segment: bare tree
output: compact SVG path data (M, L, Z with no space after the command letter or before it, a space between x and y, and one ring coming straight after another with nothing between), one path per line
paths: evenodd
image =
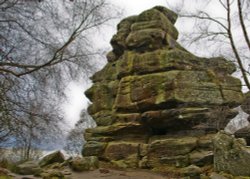
M13 137L14 137L15 149L17 149L21 151L20 157L21 159L26 161L31 159L35 150L36 152L38 148L46 149L51 147L51 144L56 145L55 141L60 141L60 136L62 136L61 125L60 127L61 122L61 118L55 118L51 121L51 115L47 114L49 111L43 112L41 117L38 115L41 110L41 105L36 101L34 100L29 102L29 114L23 114L19 119L18 124L16 121L15 126L15 131ZM42 118L43 120L40 119Z
M53 66L62 62L79 63L85 66L90 65L88 61L80 60L83 58L95 54L89 48L90 43L88 38L85 33L88 33L90 29L96 28L111 19L111 16L104 17L104 10L108 4L103 0L94 1L84 0L74 1L74 4L63 2L63 4L59 1L55 2L51 1L44 1L41 3L37 3L33 1L15 0L11 1L4 1L2 4L2 10L0 24L2 29L1 40L2 46L1 51L0 72L4 74L11 74L18 77L37 71L46 67ZM75 45L80 45L84 49L79 52ZM66 14L60 13L60 10L66 10ZM61 18L62 14L66 17Z
M110 20L117 16L116 10L104 0L73 0L75 1L57 0L52 1L46 0L41 1L25 0L0 0L0 87L0 125L0 135L1 139L6 139L12 132L16 133L16 128L12 126L25 125L21 119L49 121L58 121L61 117L61 113L59 105L63 98L63 94L65 87L70 80L85 76L95 69L95 63L94 59L98 59L100 54L99 50L94 50L92 41L94 34L99 28ZM38 101L39 106L39 110L31 110L30 105L30 101Z

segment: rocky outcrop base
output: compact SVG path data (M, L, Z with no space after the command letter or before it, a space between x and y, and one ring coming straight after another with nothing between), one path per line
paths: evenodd
M214 168L215 170L220 172L221 171L237 176L250 176L250 148L246 146L245 140L243 139L236 139L233 135L229 134L224 131L220 131L215 137L213 140L214 148Z

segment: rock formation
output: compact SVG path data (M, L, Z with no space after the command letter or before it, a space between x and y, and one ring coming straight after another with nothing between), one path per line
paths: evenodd
M47 155L40 160L39 163L40 167L44 167L50 165L54 163L63 163L65 160L64 156L60 151L56 151L52 153L48 155Z
M215 137L213 140L214 148L214 166L215 170L219 172L221 171L229 173L236 176L250 176L250 148L246 146L246 144L244 140L234 138L234 136L223 131L220 131Z
M41 173L42 172L42 168L39 166L37 162L33 161L27 161L21 164L16 167L16 171L18 174L25 175L36 175Z
M74 171L79 172L93 170L98 168L99 166L99 162L97 157L95 156L91 156L89 157L82 157L84 158L77 157L70 161L69 164L70 168Z
M117 27L117 33L113 36L111 43L113 50L107 54L108 64L92 77L93 86L84 93L93 103L88 107L88 111L97 123L97 127L85 130L85 138L87 142L84 147L83 156L98 156L99 159L120 167L141 168L157 168L166 166L183 167L193 164L199 166L211 164L213 159L211 138L217 130L224 128L227 122L238 113L232 109L242 102L241 81L231 76L236 69L234 64L222 58L200 58L187 51L177 43L178 31L173 25L177 19L177 14L163 7L157 6L138 15L129 17L121 21Z

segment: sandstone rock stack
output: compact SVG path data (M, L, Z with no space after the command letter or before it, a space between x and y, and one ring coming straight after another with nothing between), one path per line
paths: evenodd
M231 109L240 104L242 100L241 85L240 80L230 76L236 69L232 63L222 58L201 58L192 54L179 45L176 41L178 37L178 32L174 25L178 15L166 8L158 6L143 12L137 16L128 17L118 24L117 33L113 36L111 43L113 50L107 55L108 63L104 68L92 77L93 86L86 91L86 95L92 102L88 110L91 115L97 123L97 128L87 129L85 133L86 144L83 151L83 156L98 156L99 159L120 167L143 168L157 168L166 166L183 167L193 164L200 166L212 163L211 137L216 130L224 128L228 120L234 117L238 113Z

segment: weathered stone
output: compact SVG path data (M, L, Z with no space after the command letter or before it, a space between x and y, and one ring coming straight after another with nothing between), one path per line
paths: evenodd
M114 63L112 63L113 67L117 67L117 72L119 77L122 77L126 75L137 74L144 74L156 72L169 71L174 69L177 70L192 70L194 71L199 70L208 71L209 75L216 78L220 78L212 71L215 71L224 75L233 73L235 71L235 67L233 63L227 61L223 58L214 58L210 59L202 58L197 57L190 53L182 49L176 48L170 49L166 48L160 49L150 52L140 53L136 53L132 51L126 51L120 59ZM239 89L240 89L240 86L234 86ZM226 80L222 78L221 80ZM233 87L231 85L230 89Z
M218 73L231 74L235 72L237 70L235 64L231 62L222 57L214 57L216 58L205 59L203 59L207 61L206 62L207 67L213 69L214 71Z
M212 174L211 172L210 179L229 179L225 177L224 176L214 172Z
M83 150L82 152L83 156L101 156L102 152L104 151L107 144L106 142L89 141L88 141L84 146Z
M214 167L216 171L223 171L230 174L238 176L249 176L250 174L250 149L244 145L231 135L223 131L220 131L215 137L213 140L214 148Z
M148 137L149 132L150 132L148 127L144 126L141 124L137 122L130 122L126 123L117 123L110 126L101 126L94 128L85 130L85 138L95 137L99 137L103 136L107 137L111 136L116 140L120 140L123 138L124 140L128 140L132 138L134 140L138 139L139 140L146 140Z
M104 158L112 163L118 167L123 168L136 168L138 167L139 157L138 155L139 145L138 143L130 142L110 142L107 147L104 153Z
M113 62L117 60L118 60L118 56L112 51L110 51L106 56L106 57L108 61L109 62Z
M90 114L94 114L98 112L110 110L112 109L112 105L113 105L116 94L116 90L115 90L118 83L116 81L105 84L96 84L94 85L89 89L85 92L86 96L93 101L98 101L98 103L95 103L90 106L88 110L88 111Z
M118 33L114 35L111 40L111 44L113 48L114 53L118 56L121 56L124 51L125 47L126 49L126 44L125 42L126 38L129 33L129 31L125 30L123 31L121 30L117 32Z
M145 156L139 161L138 166L139 168L146 169L150 168L148 160L148 158L149 157Z
M124 159L126 160L129 156L134 155L135 155L136 158L138 158L137 154L138 156L139 145L138 143L124 142L110 142L106 148L106 149L104 153L104 157L108 160L119 160Z
M201 166L212 165L213 163L213 151L192 151L194 152L190 153L190 163L195 165L199 166L203 167Z
M187 154L193 150L197 145L197 141L199 140L195 137L182 137L178 138L174 137L173 138L167 137L160 137L156 136L151 138L150 137L149 144L148 155L151 156L159 157L168 156L172 156L183 155Z
M131 26L131 31L137 31L145 29L160 29L164 30L164 26L167 26L165 25L164 25L162 21L158 20L153 20L151 21L145 21L133 23Z
M125 111L135 112L139 110L145 111L154 108L162 108L162 106L169 108L185 103L193 106L226 105L234 106L241 102L241 92L229 91L233 94L228 96L229 90L223 90L215 82L214 84L208 73L199 71L200 72L192 71L180 71L174 70L172 71L152 74L148 75L136 76L130 76L122 78L119 84L118 93L114 104L114 108L118 111L127 112ZM225 96L227 97L225 100Z
M125 159L127 160L113 160L109 162L115 166L115 167L122 168L138 168L138 161L134 155L132 155L127 158Z
M43 179L65 179L65 178L62 172L57 170L51 169L44 171L41 175Z
M121 31L127 31L125 30L130 31L130 29L131 25L137 21L137 16L130 16L122 20L121 21L117 26L117 30L119 31L123 30Z
M198 167L194 165L191 165L187 167L182 169L182 172L184 176L191 177L192 178L193 177L197 177L198 176L199 177L202 172L201 168Z
M139 144L139 152L138 152L140 157L146 156L148 153L148 149L149 145L147 144Z
M166 8L162 6L155 6L154 9L156 9L162 13L170 20L172 24L175 24L176 21L178 16L177 15L177 14L169 9Z
M98 137L92 137L87 135L87 133L85 133L85 140L90 141L103 142L105 142L103 143L112 141L115 139L112 137L106 137L102 136Z
M133 23L136 22L137 18L137 16L131 16L123 20L118 24L117 28L118 32L112 37L111 42L110 42L113 48L113 50L114 54L118 57L120 57L126 48L126 44L125 42L126 38L130 32L130 28Z
M21 164L17 166L16 172L19 174L24 175L34 175L38 174L42 172L42 170L38 164L37 162L33 161L28 161L26 162Z
M101 111L94 114L92 116L98 126L107 126L113 124L115 121L112 115L113 115L113 113L109 111L105 110L106 111Z
M130 33L126 40L126 43L129 49L135 49L138 51L142 51L153 50L163 47L161 46L165 45L158 42L163 42L165 38L165 33L163 30L159 29L145 29L136 31Z
M189 163L189 158L187 154L188 154L193 150L194 150L197 145L197 138L193 137L182 137L178 138L170 137L162 137L160 138L156 136L149 140L148 155L147 153L149 164L152 167L158 167L161 165L167 165L179 167L183 167L188 165Z
M190 164L189 161L189 156L187 155L175 155L177 156L173 156L167 157L169 156L160 157L159 159L157 158L151 158L150 156L148 160L149 166L157 168L157 167L161 167L161 165L169 166L173 166L179 168L188 166Z
M213 150L213 146L212 139L214 138L215 134L209 134L199 137L198 143L198 147L201 149L211 151Z
M162 129L177 130L181 130L190 129L194 126L205 122L209 117L209 109L207 108L197 108L193 107L195 108L187 108L181 109L183 108L175 109L164 110L156 111L148 111L142 114L142 116L141 121L146 124L154 128L158 129Z
M97 127L85 130L85 138L87 142L84 147L83 156L96 156L100 159L122 168L147 168L166 171L173 169L177 173L181 171L181 167L186 167L192 164L204 167L211 164L213 159L211 139L217 131L224 128L229 120L239 113L233 109L242 103L243 97L240 80L230 75L237 70L235 65L223 58L204 58L195 56L184 48L177 42L178 32L174 25L178 15L164 7L157 6L138 15L126 18L118 24L116 33L111 40L112 50L107 54L108 64L101 70L92 76L93 86L84 93L93 103L89 106L88 111L96 122ZM198 168L192 167L186 168L191 178L201 177L191 172Z
M62 162L64 163L55 163L48 165L49 166L45 168L54 169L61 169L68 164L65 164L68 162L66 161Z
M153 8L154 9L147 10L143 12L139 15L138 16L137 21L140 22L156 20L158 20L162 22L164 24L163 29L164 30L169 34L175 39L179 38L178 37L178 31L176 29L167 17L162 13L158 10Z
M131 123L136 122L134 123L139 122L142 120L140 120L141 118L141 114L139 113L122 114L121 114L118 113L114 115L113 116L115 122L124 123L133 122Z
M64 156L60 151L56 151L56 152L50 154L42 158L40 162L39 163L40 166L43 167L49 165L53 163L61 163L65 161Z
M74 171L79 172L93 170L99 168L99 163L98 158L94 156L89 156L91 157L75 158L70 162L70 168Z

